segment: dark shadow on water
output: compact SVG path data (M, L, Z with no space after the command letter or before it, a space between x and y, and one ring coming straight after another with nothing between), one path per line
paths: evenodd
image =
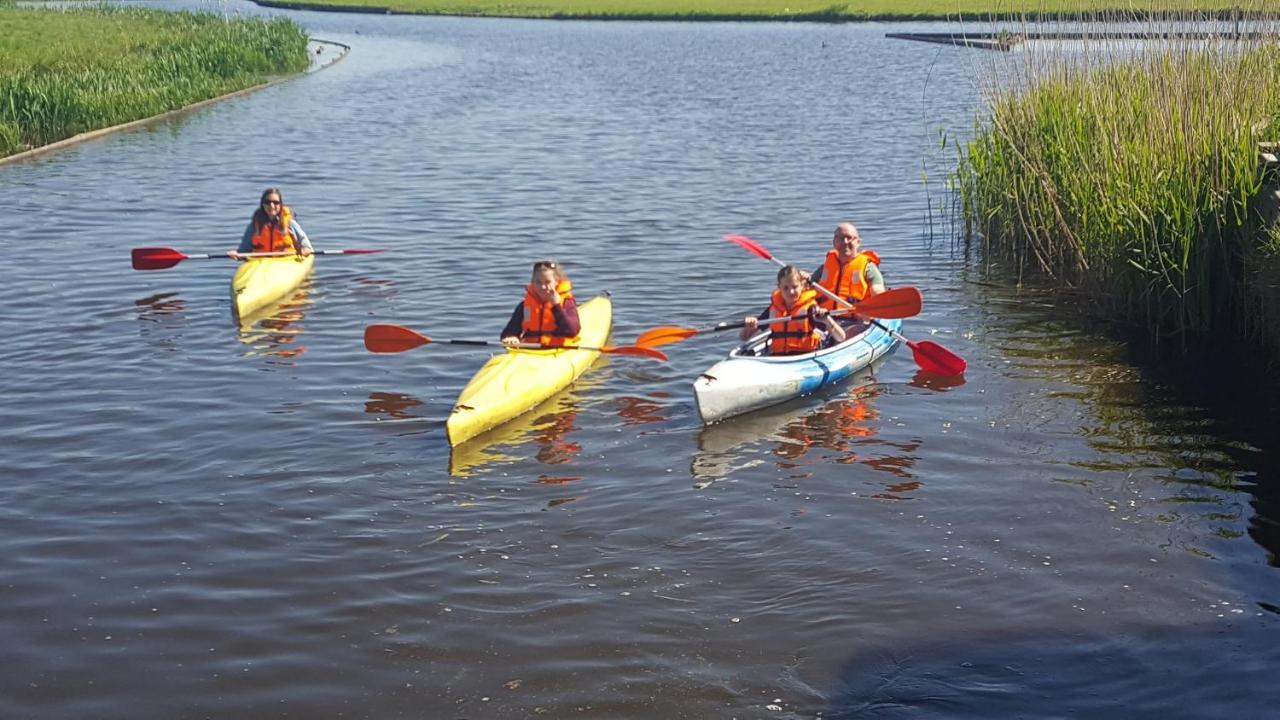
M832 720L932 718L949 720L1015 718L1203 720L1276 717L1280 688L1275 675L1280 663L1280 634L1243 629L1236 623L1224 623L1221 628L1149 628L1117 634L1060 632L1037 636L930 642L858 650L844 668L823 716ZM1247 618L1242 623L1262 628L1261 618Z
M1029 330L1055 324L1041 348L1030 344L1020 349L1033 353L1032 362L1047 356L1072 358L1080 368L1070 379L1082 387L1098 421L1088 432L1089 442L1105 456L1135 459L1143 463L1171 469L1164 477L1171 502L1212 499L1216 495L1247 493L1252 512L1247 519L1247 535L1266 552L1268 565L1280 568L1280 359L1226 337L1214 337L1210 346L1183 348L1175 339L1156 343L1141 329L1111 318L1081 315L1077 301L1050 288L1027 286L1017 291L1013 276L1002 276L998 268L991 273L995 283L971 283L982 290L973 300L975 306L1000 308L1002 332L1017 334L1021 343L1035 334ZM1092 368L1105 371L1107 363L1098 364L1098 353L1110 357L1109 363L1136 371L1137 381L1088 376ZM1216 519L1206 513L1206 523Z

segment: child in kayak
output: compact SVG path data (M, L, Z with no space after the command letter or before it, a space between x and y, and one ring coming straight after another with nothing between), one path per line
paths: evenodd
M310 240L293 216L292 210L282 204L282 194L278 188L270 187L262 193L259 206L255 211L238 247L226 254L233 259L241 259L241 255L251 253L292 252L303 256L311 254L313 250Z
M573 298L571 284L556 262L547 260L534 262L530 284L526 288L524 300L516 306L500 337L502 343L512 346L522 343L533 343L548 347L559 347L576 343L581 330L576 302Z
M798 319L770 325L770 355L787 355L807 353L819 349L828 338L835 343L845 340L845 332L839 323L832 320L828 310L817 304L818 293L810 287L804 273L795 267L787 265L777 273L777 288L772 296L770 305L760 316L749 316L745 318L740 337L745 341L758 331L760 320L800 315Z

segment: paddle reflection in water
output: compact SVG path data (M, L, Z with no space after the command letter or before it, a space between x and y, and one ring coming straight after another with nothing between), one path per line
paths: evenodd
M305 310L310 304L308 288L304 286L287 299L262 312L243 320L239 325L239 340L248 347L243 354L246 358L266 356L270 364L293 365L292 359L306 352L306 346L296 344L305 327L299 323L305 318Z
M966 378L962 375L939 375L926 370L918 370L909 384L914 387L942 392L964 385Z
M156 294L136 300L135 307L139 323L138 327L140 336L147 342L159 349L173 352L177 349L182 333L188 322L186 315L186 302L175 292Z
M570 438L578 429L577 416L591 390L602 386L607 379L608 361L602 356L577 382L528 412L452 448L450 455L450 474L456 477L468 477L498 463L513 463L530 459L545 465L559 465L569 462L581 453L581 445ZM532 454L522 446L531 441L537 444Z
M667 418L664 413L664 402L668 401L672 394L665 392L657 391L650 394L651 397L622 396L613 400L618 414L623 420L623 425L647 424L665 422Z
M403 420L408 419L418 419L423 417L407 411L413 408L424 405L423 401L412 396L396 393L374 391L370 394L365 406L365 412L373 415Z

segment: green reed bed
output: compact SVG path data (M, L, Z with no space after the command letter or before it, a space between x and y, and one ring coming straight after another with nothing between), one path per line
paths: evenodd
M260 83L272 76L300 72L308 66L306 32L289 20L236 19L208 13L175 13L146 9L99 7L58 10L24 9L0 2L0 157L89 131L155 115Z
M1245 277L1255 277L1267 241L1254 208L1264 181L1257 142L1278 137L1280 111L1280 51L1272 42L1245 47L1233 41L1170 42L1157 53L1119 57L1120 49L1092 48L1085 56L1042 63L1024 57L1014 79L993 92L989 115L963 154L956 174L969 237L980 241L988 256L1013 262L1019 270L1037 271L1066 287L1082 290L1093 300L1150 328L1158 336L1202 337L1217 331L1261 335L1280 327L1280 315L1264 313Z
M281 7L388 10L403 13L540 18L709 20L801 20L824 21L954 19L961 17L975 20L1032 15L1076 14L1100 9L1103 5L1096 0L1045 0L1041 2L1014 4L997 0L867 0L860 2L834 2L830 0L525 0L518 2L507 0L260 0L260 4ZM1171 0L1160 5L1162 11L1172 10L1229 13L1241 5L1237 0ZM1130 9L1132 3L1114 2L1115 9Z

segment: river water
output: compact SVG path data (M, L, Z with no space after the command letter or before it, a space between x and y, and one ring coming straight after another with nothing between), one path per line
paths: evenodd
M328 69L176 119L0 169L0 228L10 252L0 271L5 443L0 458L0 718L562 718L717 718L1264 717L1280 699L1275 460L1244 424L1143 373L1119 343L1085 328L1035 293L1018 293L968 260L952 241L943 178L955 155L948 139L969 132L979 106L974 51L884 39L884 32L942 28L877 24L593 23L290 13L316 36L351 44L351 55ZM906 349L838 390L704 430L693 407L690 382L729 348L714 334L670 347L671 362L603 358L577 385L534 413L451 453L442 430L453 400L488 352L434 345L398 355L370 355L360 340L368 322L401 323L438 338L496 338L536 258L562 260L580 297L613 292L616 342L657 324L708 325L763 306L776 268L721 239L726 232L751 235L783 259L816 266L839 219L856 221L892 283L920 286L926 307L904 332L943 344L970 362L962 383L922 375ZM164 245L199 254L232 248L264 186L278 185L318 248L387 248L386 254L318 258L312 283L266 318L244 329L230 322L230 261L191 259L168 271L132 272L129 248Z

